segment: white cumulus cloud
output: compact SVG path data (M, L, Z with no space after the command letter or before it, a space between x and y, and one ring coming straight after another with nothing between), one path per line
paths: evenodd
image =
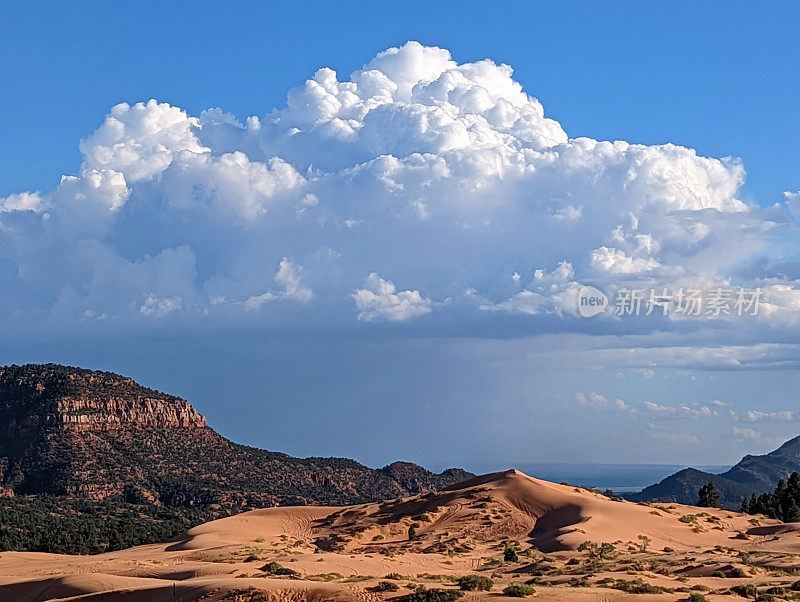
M401 321L410 319L430 312L432 304L430 299L422 297L418 290L412 290L396 291L395 285L391 282L384 280L375 273L371 273L364 282L364 287L354 291L352 295L358 311L358 319L369 321L382 319L394 321Z
M787 269L800 259L797 246L796 193L766 210L738 198L746 171L737 159L701 157L692 149L672 144L646 145L572 137L516 79L512 67L489 60L458 64L447 50L413 42L383 51L348 76L323 67L287 95L285 106L260 116L241 119L214 108L192 116L183 109L157 100L114 106L96 130L79 142L83 162L46 192L17 192L0 199L0 284L7 293L0 301L0 320L32 324L81 322L88 314L146 327L149 317L191 316L211 325L216 319L263 320L268 314L353 325L352 295L359 320L407 320L432 311L433 299L449 299L437 311L437 320L468 323L474 319L576 320L576 292L586 280L608 292L634 284L739 283L764 288L763 325L781 327L797 325L800 314L800 271ZM399 291L379 273L418 288Z

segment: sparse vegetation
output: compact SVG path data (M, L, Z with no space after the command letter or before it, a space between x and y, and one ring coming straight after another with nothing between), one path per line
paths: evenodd
M295 578L300 577L300 572L287 568L278 563L279 562L272 561L261 567L261 571L271 575L280 576L286 576Z
M459 578L458 582L457 582L461 590L468 591L489 591L493 588L493 583L492 579L483 576L475 575L469 575Z
M519 559L515 547L512 545L507 545L504 550L503 560L506 562L518 562Z
M523 584L511 584L503 589L503 593L507 596L520 598L529 596L534 594L536 590L529 585Z
M231 590L227 593L226 600L230 600L232 602L268 602L269 598L267 594L251 586L252 587Z
M464 595L460 590L447 590L435 588L428 589L423 586L419 586L414 592L401 598L405 602L454 602Z
M653 585L643 581L642 579L637 579L633 580L617 580L611 587L628 593L639 594L657 594L666 592L667 590L662 587Z
M612 557L616 550L613 544L605 542L601 544L589 540L579 544L578 551L588 551L590 558L601 559Z

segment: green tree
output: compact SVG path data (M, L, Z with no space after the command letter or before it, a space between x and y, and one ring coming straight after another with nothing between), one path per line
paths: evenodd
M800 506L798 506L797 502L793 501L791 505L785 510L784 519L782 519L786 522L800 522Z
M699 497L698 506L703 507L712 507L716 508L720 507L720 498L719 493L713 483L708 483L700 488L698 493Z

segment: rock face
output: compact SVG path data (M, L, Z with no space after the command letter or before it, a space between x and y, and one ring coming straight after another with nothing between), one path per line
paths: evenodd
M132 379L105 372L71 370L57 365L11 366L0 369L0 421L5 424L5 435L10 438L24 438L43 427L56 426L73 433L107 431L112 432L125 427L190 429L207 427L206 420L186 400L139 386Z
M471 475L454 469L437 475L413 464L397 463L376 471L351 460L335 458L300 459L233 443L216 433L186 400L140 386L131 379L111 373L48 364L0 367L0 488L4 495L37 494L43 493L93 500L118 500L136 503L178 506L216 505L231 509L288 504L331 503L355 503L402 496L447 486Z
M757 495L774 490L778 480L787 478L789 474L796 471L800 472L800 437L795 437L785 443L775 451L760 456L748 455L726 472L717 475L691 468L685 469L667 477L659 483L650 486L638 493L625 496L634 501L658 501L696 504L698 500L698 489L711 481L720 493L721 501L724 507L739 508L743 499L754 493Z

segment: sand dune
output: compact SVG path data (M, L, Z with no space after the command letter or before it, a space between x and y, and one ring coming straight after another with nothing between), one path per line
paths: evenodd
M370 600L399 599L419 586L454 590L457 578L474 573L494 580L492 592L468 592L465 599L502 598L502 589L511 583L532 583L536 598L547 600L687 599L689 591L704 592L709 600L730 596L732 586L754 584L761 588L792 586L792 571L800 571L800 526L727 511L669 504L646 505L614 500L590 490L534 479L514 470L479 477L439 492L378 503L345 507L289 507L258 510L203 524L166 543L93 556L64 556L36 553L7 552L0 554L0 600L35 602L47 600L184 600ZM397 585L397 591L374 591L381 580ZM518 560L503 560L505 548L514 547Z

